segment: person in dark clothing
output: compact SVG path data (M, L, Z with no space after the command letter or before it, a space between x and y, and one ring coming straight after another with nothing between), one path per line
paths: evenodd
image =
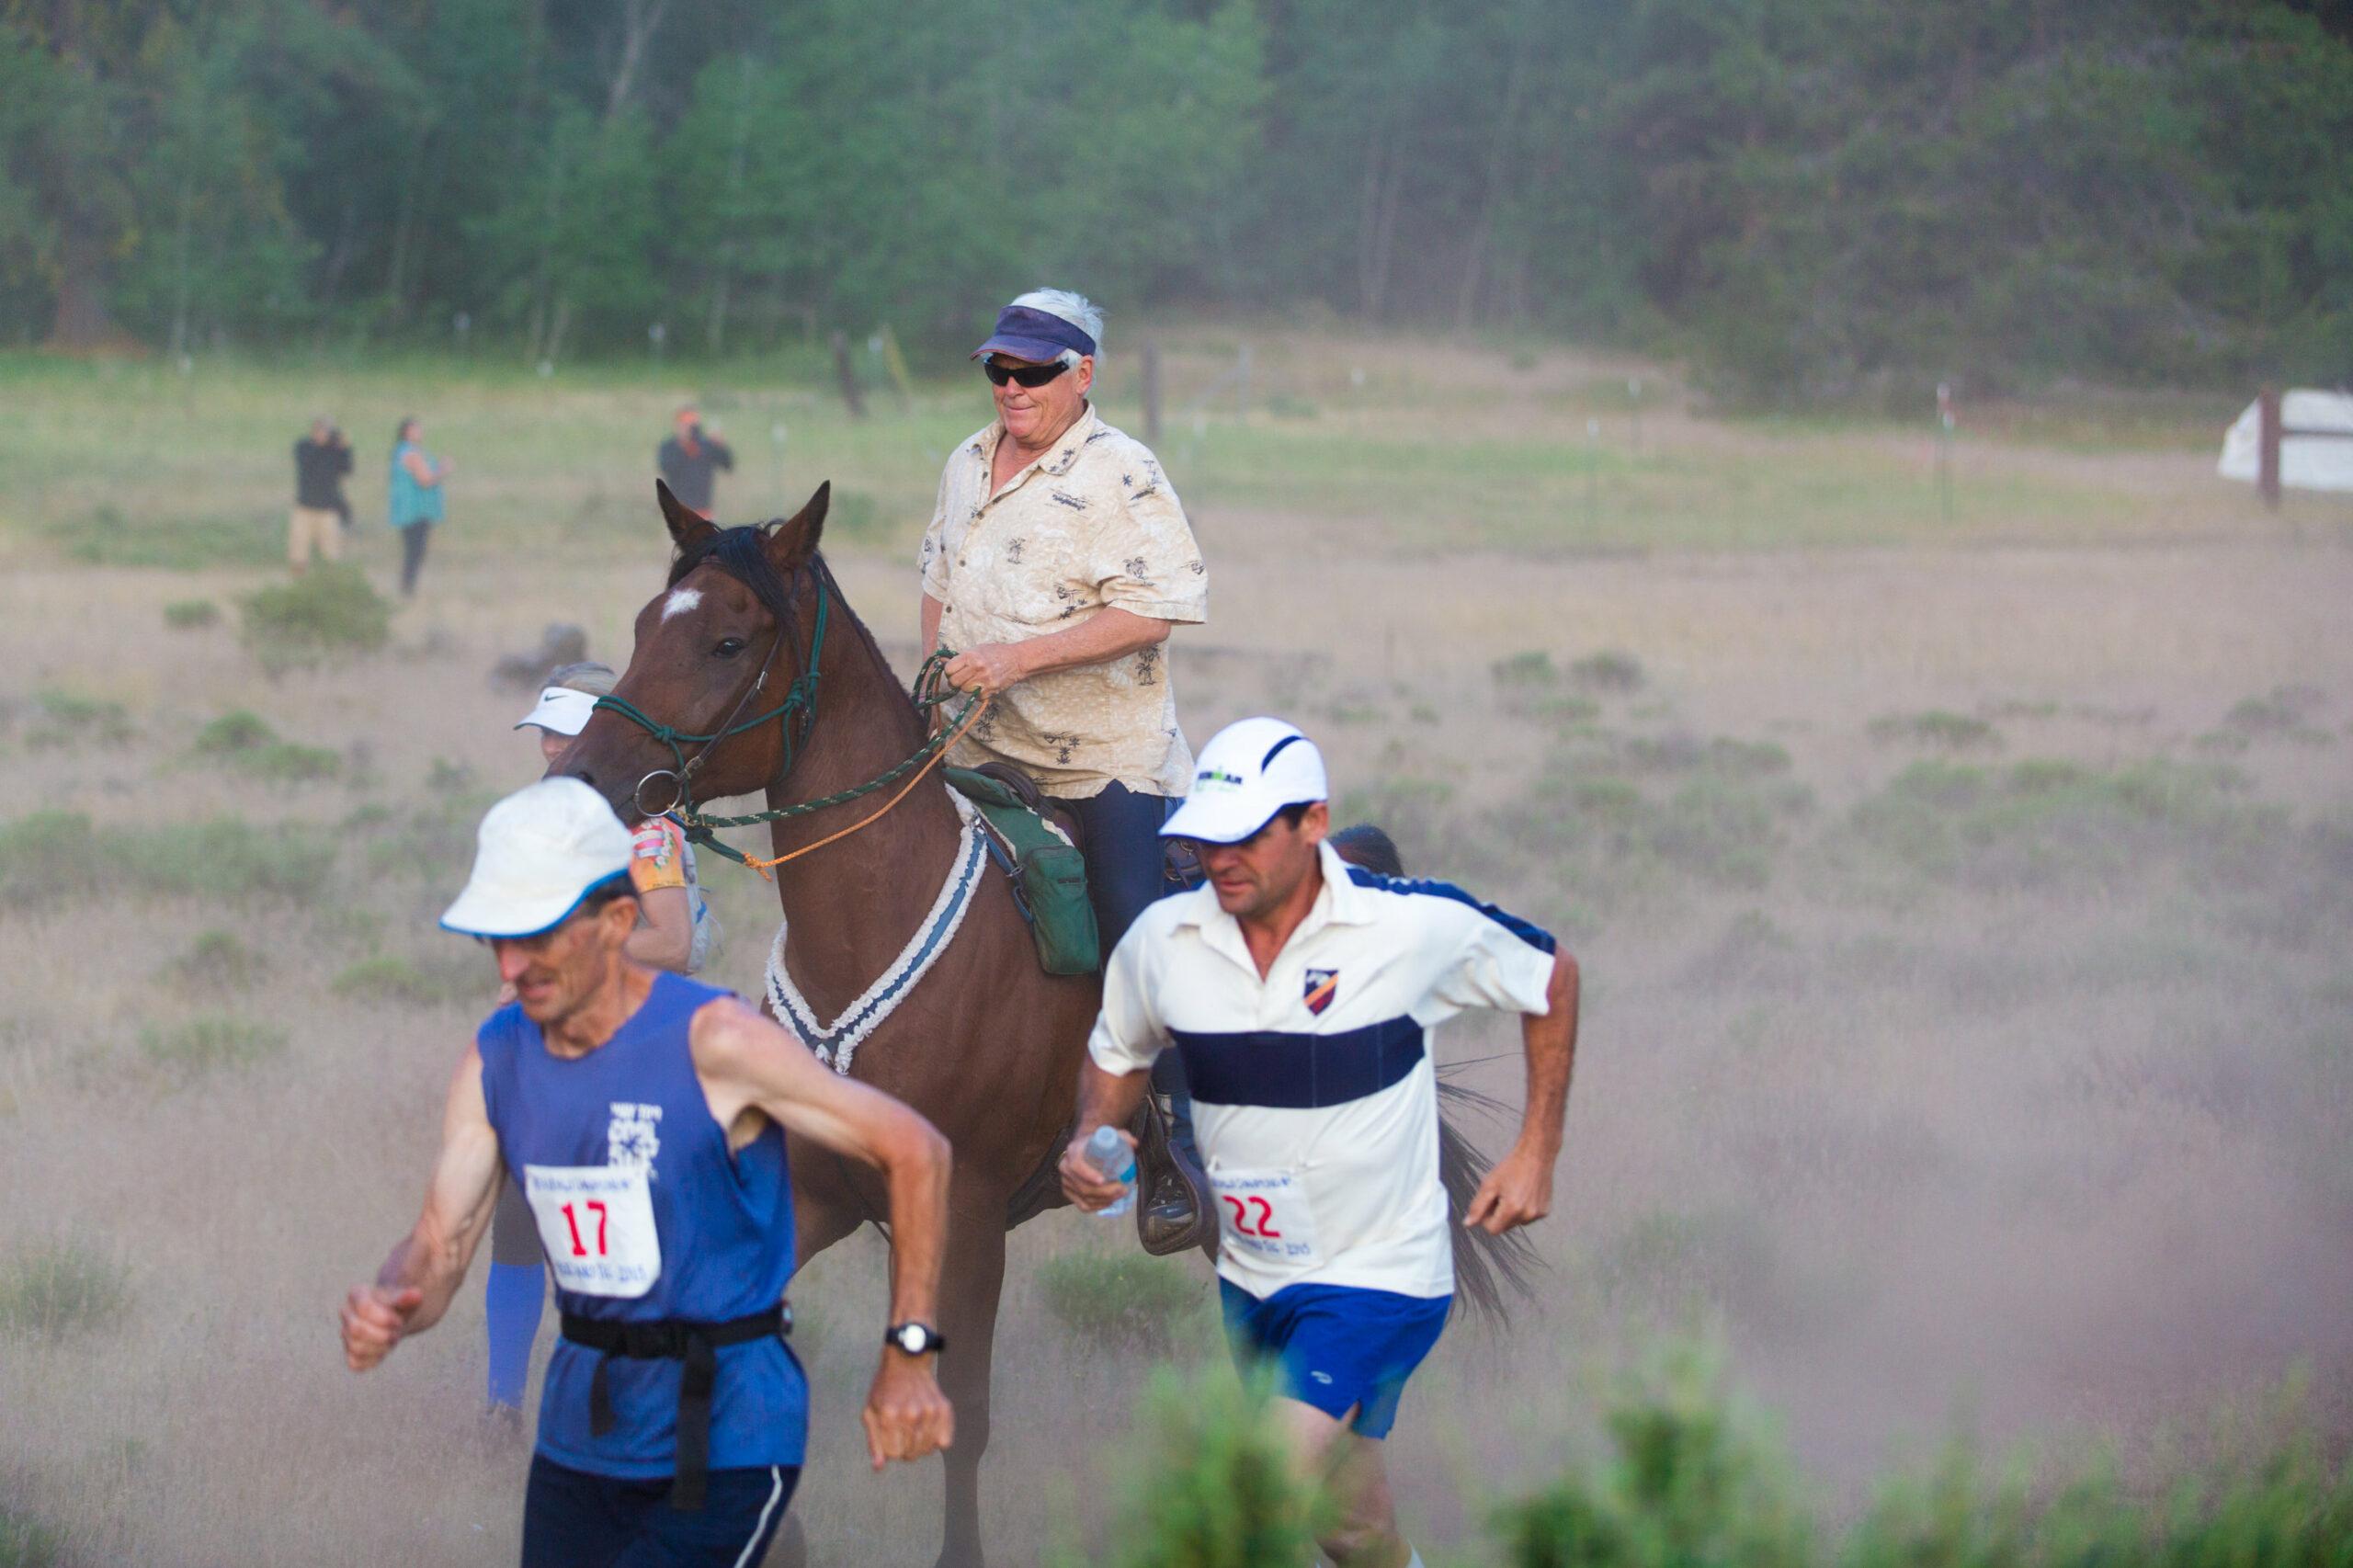
M708 520L714 514L715 474L722 470L733 472L733 450L712 432L706 432L694 407L682 408L676 416L676 431L662 443L656 453L659 473L679 502Z
M353 455L347 437L324 416L313 419L308 435L294 445L296 495L289 524L289 565L297 575L306 571L313 551L321 560L332 562L342 558L342 529L348 520L348 505L341 492L342 478L353 469Z

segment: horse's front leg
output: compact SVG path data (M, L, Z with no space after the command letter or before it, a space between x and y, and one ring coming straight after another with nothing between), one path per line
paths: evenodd
M990 1398L995 1332L1005 1264L1006 1193L992 1184L985 1191L960 1184L951 1195L951 1229L942 1283L939 1329L948 1345L938 1359L938 1379L955 1411L955 1441L944 1455L945 1497L943 1540L938 1568L984 1568L979 1509L979 1471L991 1435Z

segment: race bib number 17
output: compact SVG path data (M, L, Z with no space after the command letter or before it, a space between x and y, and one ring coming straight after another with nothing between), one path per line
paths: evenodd
M1313 1218L1302 1181L1290 1172L1220 1171L1209 1175L1219 1210L1222 1245L1284 1267L1312 1267L1320 1263Z
M642 1297L651 1290L661 1273L660 1245L651 1202L647 1167L635 1165L571 1167L525 1166L525 1190L538 1226L547 1261L560 1288L583 1295L628 1299Z

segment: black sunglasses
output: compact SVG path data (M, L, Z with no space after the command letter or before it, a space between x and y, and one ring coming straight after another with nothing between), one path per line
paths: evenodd
M1016 369L998 364L993 358L983 361L983 368L991 383L1000 387L1013 381L1027 389L1033 389L1045 385L1063 374L1070 367L1060 359L1045 364Z

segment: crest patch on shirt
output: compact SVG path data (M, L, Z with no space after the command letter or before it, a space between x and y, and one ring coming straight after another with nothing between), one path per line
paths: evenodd
M659 1125L664 1108L658 1104L610 1102L608 1165L650 1167L660 1151Z
M1319 1016L1329 1006L1336 993L1338 971L1334 969L1307 969L1304 980L1304 1005L1311 1013Z

